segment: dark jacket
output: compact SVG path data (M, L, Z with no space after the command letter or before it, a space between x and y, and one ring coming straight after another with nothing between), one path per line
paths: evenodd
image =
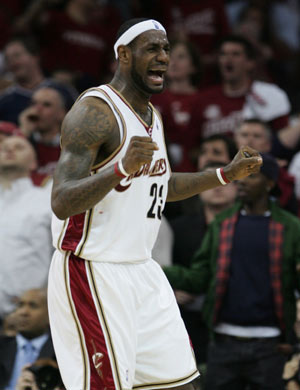
M230 255L236 221L241 207L241 203L236 203L233 207L218 215L209 227L200 248L194 257L190 269L178 266L165 267L165 272L173 288L184 290L194 293L206 293L206 298L203 308L203 316L210 330L213 329L221 304L226 292L227 281L229 277ZM271 216L269 233L269 245L270 271L276 314L283 332L287 337L292 334L292 330L296 317L295 290L300 288L299 272L296 271L296 266L300 264L300 222L298 218L282 209L275 203L271 201L270 206Z
M4 390L8 384L12 373L17 352L17 344L16 337L0 336L0 390ZM50 334L48 339L42 347L38 358L55 358L55 354Z

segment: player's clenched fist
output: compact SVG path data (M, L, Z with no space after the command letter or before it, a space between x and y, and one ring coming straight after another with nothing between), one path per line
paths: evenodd
M122 161L123 166L126 172L129 174L133 173L140 169L141 166L148 163L151 163L153 156L154 152L159 149L156 143L149 137L133 136L130 141L125 155Z
M224 172L226 176L230 181L242 179L254 173L259 172L262 164L262 158L259 153L255 150L247 146L239 148L240 149L234 158L231 163L224 167Z

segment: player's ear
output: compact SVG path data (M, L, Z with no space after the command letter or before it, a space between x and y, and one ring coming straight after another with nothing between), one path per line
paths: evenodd
M131 54L130 48L129 47L124 45L120 45L118 48L118 55L119 61L125 64L127 64L129 62Z

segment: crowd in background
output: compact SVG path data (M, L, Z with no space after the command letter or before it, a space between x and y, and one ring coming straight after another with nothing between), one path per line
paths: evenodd
M88 88L109 82L116 67L113 46L117 30L124 20L136 17L148 17L159 20L166 28L171 45L170 60L164 92L151 98L151 103L162 115L170 163L174 171L185 172L204 171L228 164L241 145L249 145L263 154L265 165L259 182L254 183L255 178L215 189L185 201L166 205L158 239L152 255L165 269L174 291L194 346L197 362L204 372L208 361L207 389L224 388L213 382L215 374L233 381L232 390L247 386L255 371L243 371L243 383L237 379L244 367L239 366L236 372L227 372L219 363L219 356L233 367L240 351L236 341L224 336L224 323L235 321L243 325L252 325L245 311L251 312L255 300L265 299L262 312L255 312L256 324L280 330L282 336L272 368L282 376L282 385L288 390L300 390L300 329L300 314L295 309L300 296L300 234L300 169L300 0L152 0L1 0L0 7L0 314L2 334L0 338L0 390L38 389L36 372L28 370L29 365L46 357L45 366L57 376L53 347L49 346L48 321L45 311L45 289L52 252L50 195L52 175L60 153L60 128L66 114L79 95ZM228 235L225 245L232 239L231 256L224 254L216 236L226 222L236 224L235 215L242 208L236 229ZM247 248L247 257L256 259L251 268L236 263L243 248ZM275 248L269 250L262 240L267 229L277 237L272 244ZM22 351L28 340L33 340L37 351L27 359ZM254 279L260 274L261 296L251 289L250 277ZM219 288L214 310L209 301L215 285ZM247 234L258 240L254 250L246 239ZM267 219L252 220L247 217L253 212ZM236 294L252 297L242 302L236 301ZM207 355L209 339L214 340L214 350ZM62 389L58 378L52 388ZM268 262L273 263L269 276L267 268ZM266 345L262 353L274 346ZM40 311L38 315L33 314L37 306ZM222 356L224 344L228 353ZM237 237L244 246L237 245ZM239 275L239 283L232 275ZM217 316L212 326L212 315ZM262 354L256 353L257 362ZM219 249L220 259L215 256Z

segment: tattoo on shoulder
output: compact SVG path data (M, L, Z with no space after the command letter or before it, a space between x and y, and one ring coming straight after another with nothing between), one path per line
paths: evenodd
M63 123L62 130L62 146L74 151L74 152L82 150L82 149L98 147L109 140L116 130L116 121L108 105L100 99L91 97L88 97L78 102L67 115Z

